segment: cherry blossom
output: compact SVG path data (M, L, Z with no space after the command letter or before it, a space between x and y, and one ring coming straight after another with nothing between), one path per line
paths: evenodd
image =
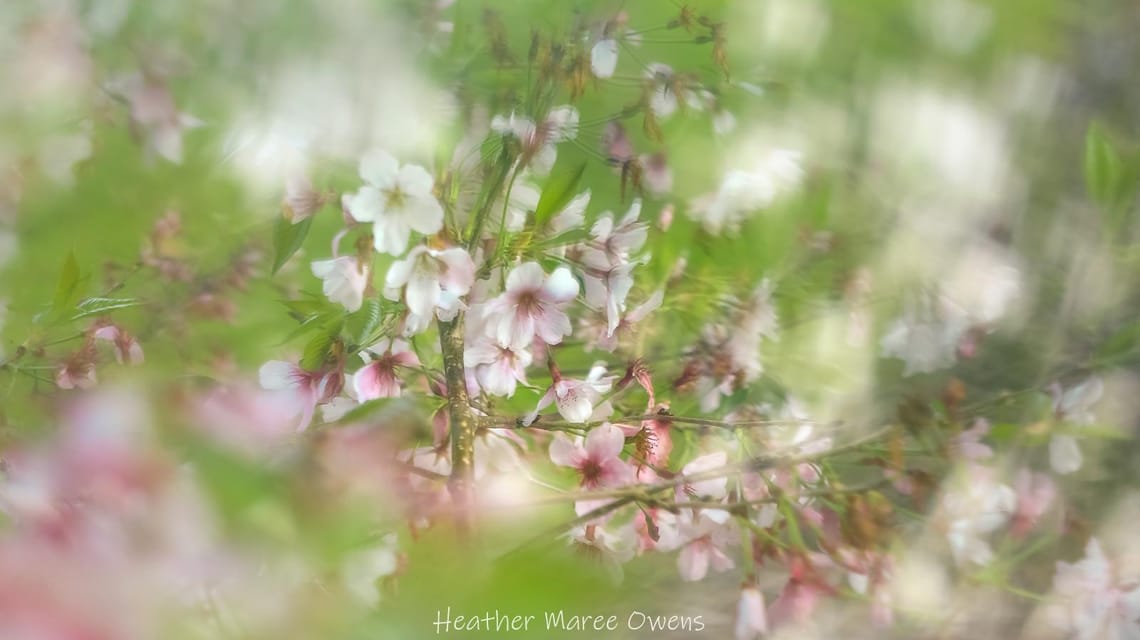
M552 368L553 378L552 384L540 399L535 409L523 419L523 424L532 424L542 410L554 403L563 418L572 423L582 423L599 415L608 415L612 410L607 403L602 403L602 395L612 388L613 376L604 376L604 367L594 367L586 379L580 380L565 378L558 373L556 368Z
M682 517L679 526L681 538L685 541L678 556L677 562L681 578L686 581L698 581L705 578L710 567L719 572L723 572L734 568L735 564L731 557L725 553L725 549L738 540L739 535L731 526L731 521L725 522L721 518L711 517L707 511L702 510L689 517Z
M311 267L312 274L322 280L322 291L329 300L343 306L351 313L361 309L365 290L370 282L369 270L358 258L350 256L340 256L332 259L313 261Z
M677 502L683 502L689 500L718 501L724 499L727 495L727 489L728 477L724 476L700 480L687 480L692 476L699 476L708 472L723 468L727 463L727 453L723 451L713 453L700 456L687 463L682 469L681 474L686 480L683 484L677 487ZM719 510L705 510L702 513L723 523L729 513Z
M1032 472L1024 468L1018 471L1013 487L1016 493L1016 508L1011 525L1011 535L1022 538L1035 528L1043 514L1050 508L1056 496L1056 486L1051 477L1046 474Z
M366 355L362 354L368 363L352 376L352 384L357 400L361 402L381 398L398 397L401 392L401 383L395 372L398 367L419 366L420 360L404 341L398 340L383 339L365 350L374 356L369 362Z
M615 222L613 215L609 212L603 213L595 223L590 232L593 244L597 245L604 253L611 264L619 264L625 262L631 254L636 253L646 242L649 224L639 221L642 204L641 199L635 199L620 221Z
M583 488L590 489L621 486L628 483L632 477L630 466L620 457L624 444L624 436L621 430L612 424L606 423L591 430L583 440L574 441L561 432L556 433L550 447L550 458L556 465L574 468L580 476L580 483Z
M547 277L538 263L529 262L514 267L507 276L505 291L496 298L488 302L485 314L487 334L500 344L521 348L527 347L536 336L548 344L557 344L572 331L569 319L562 309L577 297L580 287L567 268L561 266Z
M416 165L402 165L393 157L384 151L373 151L363 157L359 165L359 176L367 183L353 194L344 195L344 204L350 215L359 222L373 223L373 239L376 250L393 255L399 255L405 252L412 231L424 234L433 234L442 229L444 210L433 194L434 179L424 168Z
M735 640L757 640L767 634L768 630L767 616L763 594L756 585L747 584L741 588L740 597L738 601L734 634Z
M143 349L136 339L128 332L113 324L109 324L96 328L91 334L94 339L109 342L113 345L116 361L121 364L139 365L143 363L144 357Z
M132 132L143 138L148 153L157 155L176 164L181 163L183 154L183 131L202 126L202 121L191 115L179 111L166 82L160 78L144 74L137 74L117 79L110 90L123 96L128 103Z
M1054 593L1061 602L1049 606L1050 619L1056 627L1082 640L1092 640L1096 638L1140 638L1140 582L1137 578L1123 579L1115 574L1114 568L1104 553L1098 540L1092 537L1087 544L1084 558L1074 563L1058 562L1053 582Z
M56 370L54 380L58 387L65 390L76 389L88 389L94 386L97 381L95 365L96 355L92 344L86 344L82 348L68 356L59 366Z
M285 194L282 205L289 220L295 224L311 217L326 204L326 196L316 191L306 174L299 172L292 172L285 178Z
M585 524L574 527L568 534L569 541L590 555L598 558L615 582L620 582L623 576L622 565L629 561L636 554L636 535L631 527L625 526L608 529L598 524Z
M971 464L963 470L962 477L952 478L950 486L943 495L940 506L940 521L946 525L946 536L954 556L958 562L986 565L993 559L993 553L985 537L1008 523L1016 511L1017 495L1013 489L997 481L994 470Z
M541 123L512 113L508 116L494 116L491 125L492 130L500 134L512 136L519 140L522 147L521 162L537 175L542 176L548 174L555 162L557 155L557 143L577 137L579 117L577 110L568 104L551 109Z
M301 414L300 420L296 431L303 431L310 425L317 405L329 401L338 394L343 386L343 375L337 372L327 370L307 371L292 363L284 361L273 360L263 364L259 371L260 385L267 390L278 391L293 415Z
M470 255L462 248L436 250L420 245L412 249L404 259L394 262L388 271L385 281L385 297L391 300L404 300L412 317L408 322L410 334L422 330L432 318L437 316L442 320L452 320L463 305L458 299L469 292L474 282L475 268Z
M1058 421L1064 424L1077 426L1091 424L1095 419L1090 409L1100 398L1103 393L1103 384L1099 377L1092 377L1064 391L1054 386L1053 412ZM1083 457L1075 437L1065 434L1055 434L1050 441L1049 451L1051 467L1059 474L1070 474L1080 469L1083 463Z
M802 624L808 621L822 598L833 594L836 590L824 580L810 560L801 555L793 555L788 562L789 578L779 596L770 606L768 612L768 621L772 628L790 624Z
M475 378L480 388L489 394L509 397L513 395L519 383L527 385L526 370L534 359L527 349L500 346L497 342L487 339L483 339L467 346L464 353L465 366L473 370Z
M748 215L771 206L778 197L795 189L804 178L799 152L783 149L778 149L765 154L754 169L731 169L725 175L716 193L699 197L692 201L689 211L709 233L718 234L738 229Z
M902 375L909 376L918 373L928 373L951 366L956 360L960 338L968 326L966 320L944 299L935 300L923 299L918 305L908 304L904 314L893 322L880 342L882 356L901 359L906 364Z

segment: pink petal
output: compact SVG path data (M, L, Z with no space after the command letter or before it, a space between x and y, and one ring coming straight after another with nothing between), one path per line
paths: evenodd
M618 427L608 423L599 426L590 431L586 437L585 449L591 459L601 461L613 458L618 458L624 446L624 435Z
M353 376L353 386L358 398L361 402L379 398L399 396L400 391L399 384L392 372L383 368L381 361L375 361L358 370Z
M740 599L738 603L735 636L736 640L752 640L768 632L767 617L763 595L757 587L749 586L742 589Z
M709 560L707 545L702 540L688 544L683 548L678 556L678 566L681 577L686 581L697 581L702 579L707 575Z
M585 453L583 449L570 440L565 434L558 432L555 436L550 446L549 453L552 462L557 465L577 468L585 457Z

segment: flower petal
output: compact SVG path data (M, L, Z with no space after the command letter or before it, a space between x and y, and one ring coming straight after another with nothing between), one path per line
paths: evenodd
M616 68L618 57L618 43L612 37L598 41L591 50L591 67L595 76L599 78L608 78L612 77Z
M359 162L359 176L374 187L387 188L395 184L399 170L399 163L393 156L382 150L374 150L367 153Z

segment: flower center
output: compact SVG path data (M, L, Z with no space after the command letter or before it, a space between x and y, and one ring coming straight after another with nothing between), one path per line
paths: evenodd
M602 473L602 468L598 461L591 459L587 459L581 466L580 471L582 478L582 486L589 488L594 488L599 484Z
M386 209L398 209L403 207L407 199L406 195L398 186L388 190L384 190L385 202Z
M517 305L519 309L530 315L537 315L541 310L541 304L537 297L535 292L530 291L519 294Z

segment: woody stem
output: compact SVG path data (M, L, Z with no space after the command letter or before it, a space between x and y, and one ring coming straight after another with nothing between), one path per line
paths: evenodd
M478 426L476 417L473 413L467 390L464 363L464 315L461 311L452 321L439 321L440 342L447 388L452 468L448 484L455 508L455 521L458 534L466 539L473 533L474 525L474 442ZM480 238L490 210L506 180L513 162L511 155L504 151L492 171L493 175L486 184L466 242L468 250L473 253Z
M449 480L449 488L456 510L456 528L461 536L469 536L473 528L474 478L474 440L477 427L475 417L472 413L466 385L463 355L464 318L462 313L450 322L440 322L440 337L447 388L452 469Z

